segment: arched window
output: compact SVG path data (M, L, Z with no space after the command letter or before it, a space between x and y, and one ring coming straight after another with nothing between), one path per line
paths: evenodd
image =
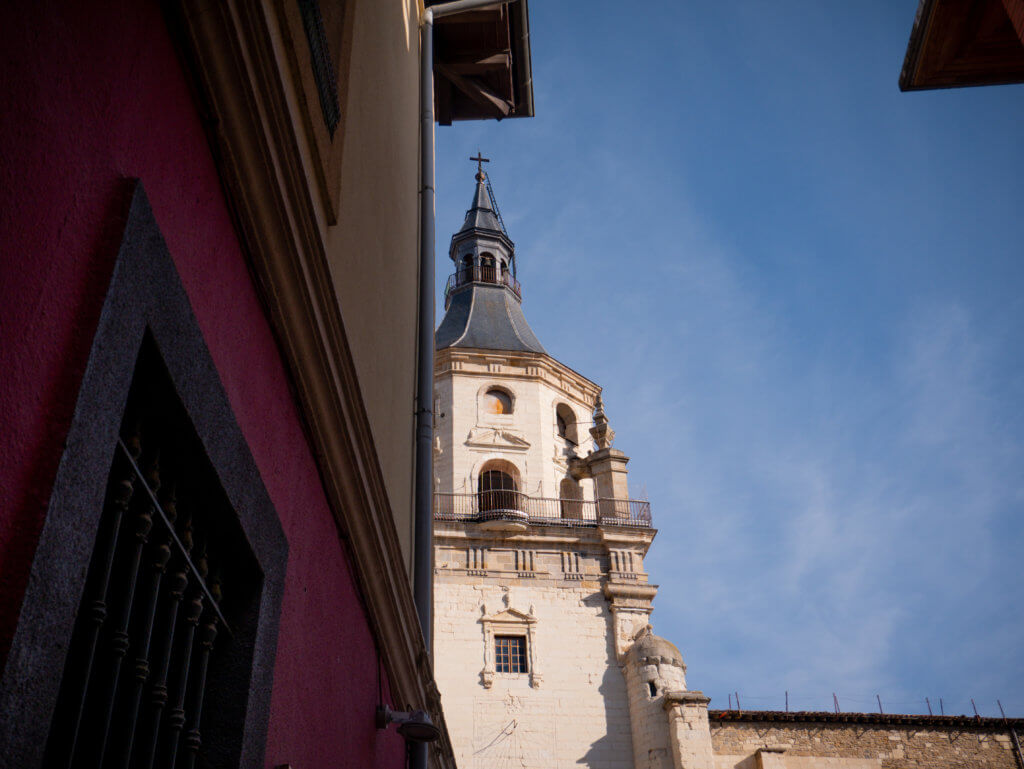
M565 519L574 519L578 520L583 518L582 489L578 482L568 477L562 479L559 489L561 517Z
M517 472L509 463L501 460L494 460L486 464L481 470L478 480L478 500L480 513L493 513L503 511L521 511L523 506L516 479Z
M513 402L510 394L504 390L497 388L491 388L484 394L484 413L491 415L504 415L511 414L513 410Z
M578 445L578 434L575 414L566 404L562 403L556 406L556 427L558 435L575 445Z

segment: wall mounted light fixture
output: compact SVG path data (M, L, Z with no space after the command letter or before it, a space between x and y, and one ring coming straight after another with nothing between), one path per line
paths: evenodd
M432 722L428 713L422 710L400 711L393 711L386 705L377 705L375 721L377 729L385 729L391 723L398 724L397 731L407 742L423 743L436 741L440 735L440 730Z

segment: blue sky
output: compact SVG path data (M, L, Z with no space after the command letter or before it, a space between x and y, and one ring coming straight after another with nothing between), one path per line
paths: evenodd
M653 620L656 631L678 644L689 667L687 683L723 707L737 690L746 709L781 709L787 689L792 709L831 709L834 691L843 710L875 710L877 693L888 712L919 712L942 696L947 712L997 714L997 697L1011 713L1024 716L1024 557L1024 214L1024 86L899 93L897 82L917 2L582 3L533 0L530 7L536 118L438 127L438 295L449 270L447 242L471 200L476 148L494 160L488 168L517 256L527 318L551 354L602 385L617 446L631 456L631 490L649 495L659 533L647 563L653 582L660 584Z

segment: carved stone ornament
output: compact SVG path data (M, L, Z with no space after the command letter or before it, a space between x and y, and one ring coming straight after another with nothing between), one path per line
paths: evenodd
M531 444L515 431L507 429L488 427L474 427L468 434L465 445L475 447L516 451L525 451L529 449Z
M595 425L589 431L592 437L597 444L599 449L605 449L611 447L615 436L615 433L610 426L606 415L605 415L603 402L600 396L598 396L593 416Z

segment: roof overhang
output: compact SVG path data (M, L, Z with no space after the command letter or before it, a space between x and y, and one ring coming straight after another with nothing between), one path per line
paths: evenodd
M434 59L436 114L438 124L449 125L456 120L475 120L532 117L534 112L527 0L513 1L440 18L435 21ZM437 4L443 0L427 0L426 7Z
M1024 0L920 0L898 85L902 91L1024 82Z

